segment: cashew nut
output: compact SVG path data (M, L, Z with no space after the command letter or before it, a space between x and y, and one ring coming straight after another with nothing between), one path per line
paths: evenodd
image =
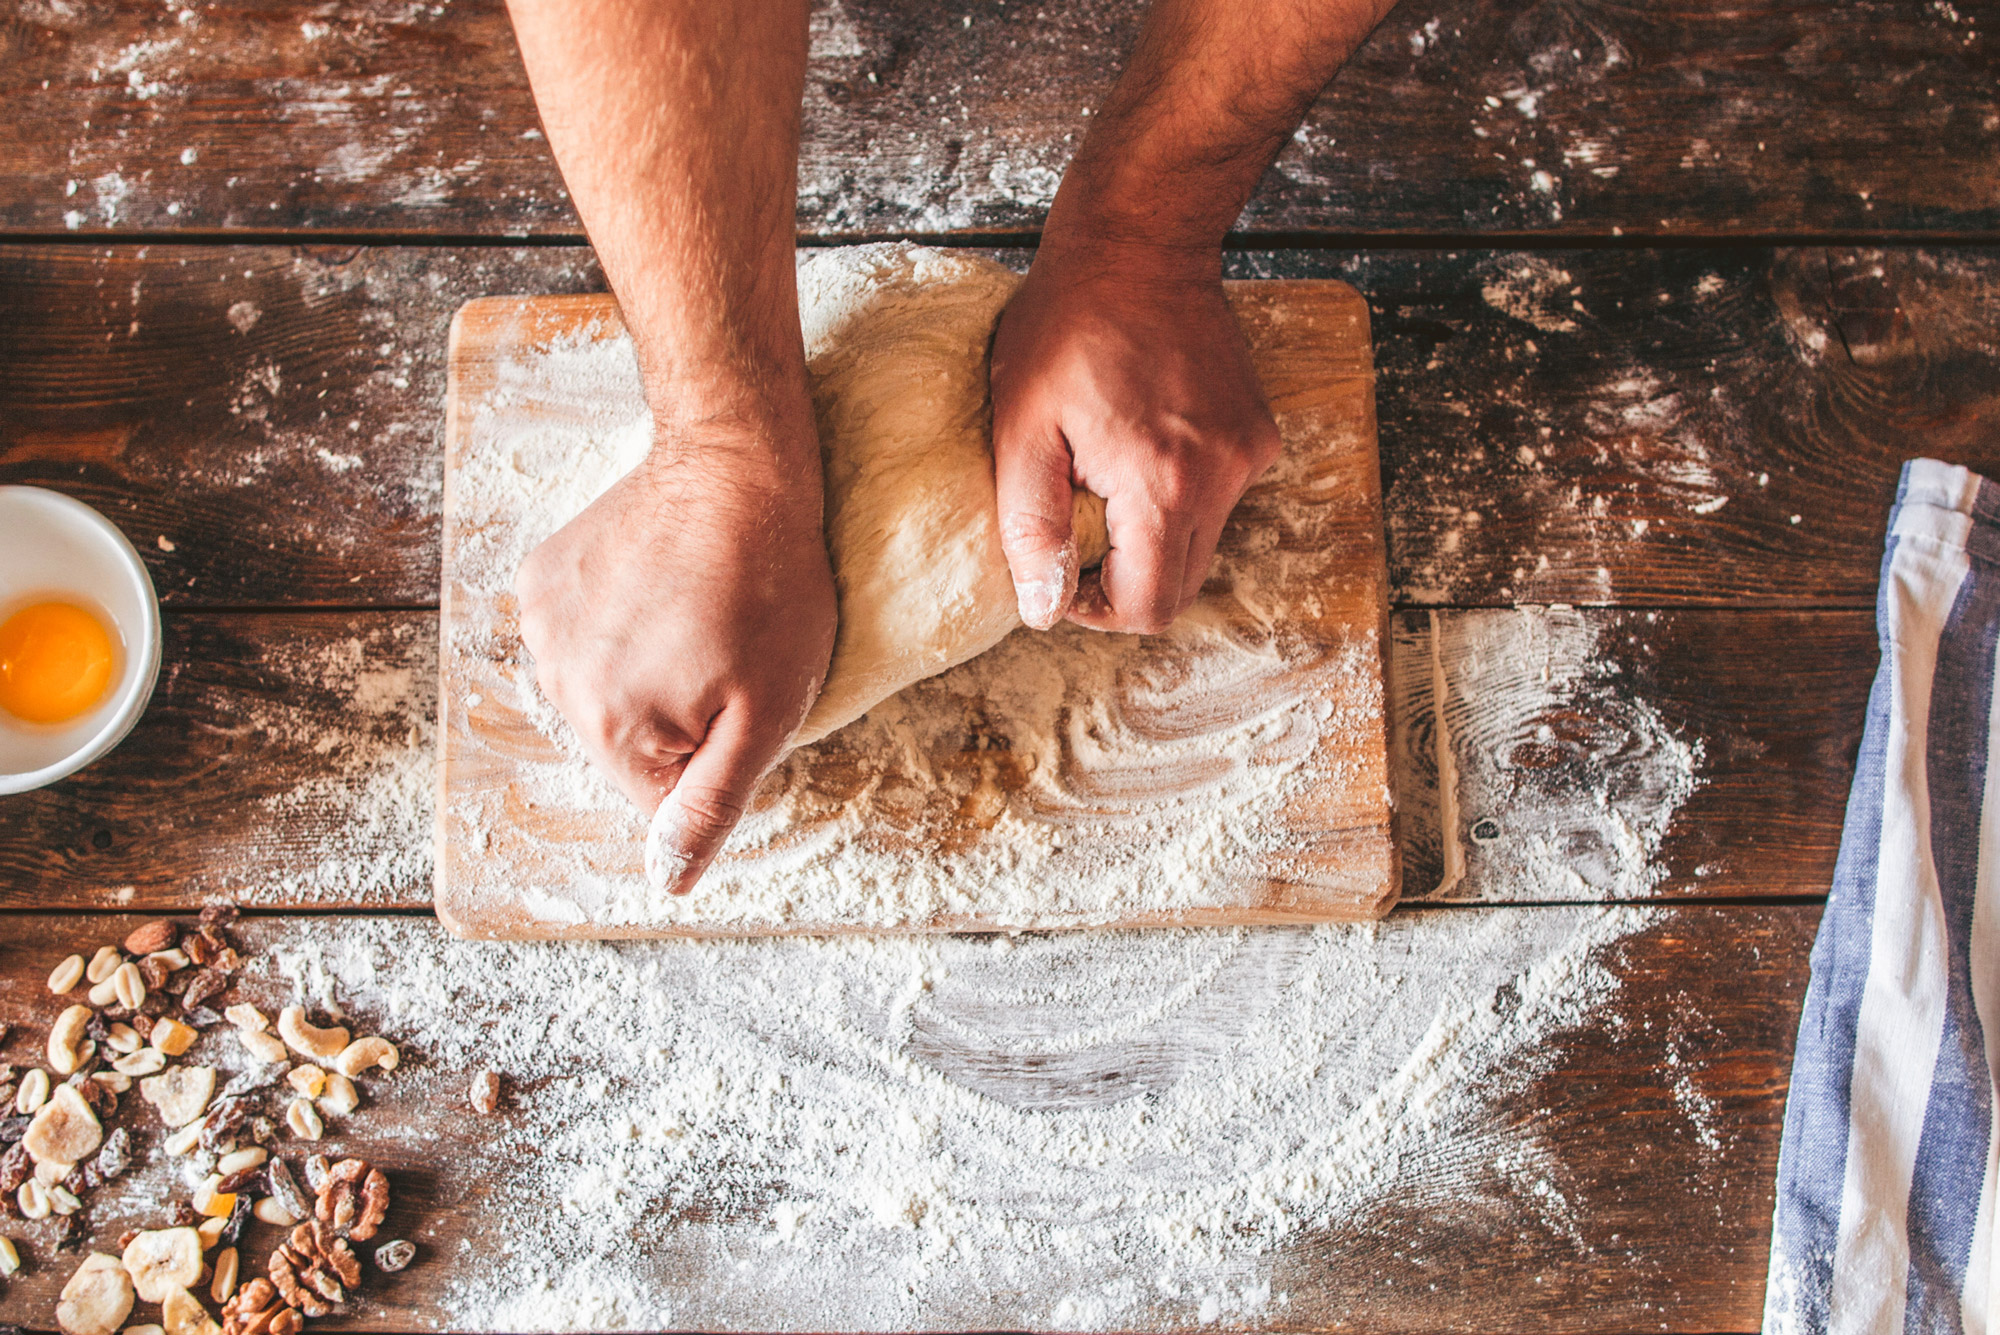
M320 1029L307 1022L302 1007L293 1006L282 1009L277 1024L280 1036L288 1046L302 1055L318 1060L326 1060L340 1056L349 1043L349 1030L338 1025Z
M389 1041L378 1036L370 1036L357 1040L340 1052L334 1066L342 1074L352 1078L377 1065L385 1071L395 1069L399 1062L399 1052Z
M81 1064L81 1056L78 1045L93 1014L89 1006L73 1005L64 1010L50 1029L47 1042L47 1052L50 1064L57 1074L66 1076L75 1072Z

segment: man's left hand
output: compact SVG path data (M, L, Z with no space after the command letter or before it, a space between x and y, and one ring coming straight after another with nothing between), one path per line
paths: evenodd
M1025 623L1046 630L1064 617L1095 629L1147 633L1160 632L1199 596L1225 520L1246 489L1280 454L1281 440L1219 280L1219 254L1108 246L1044 251L1005 311L996 335L992 359L993 436L1002 539ZM1071 522L1073 484L1104 497L1111 548L1100 569L1079 576Z

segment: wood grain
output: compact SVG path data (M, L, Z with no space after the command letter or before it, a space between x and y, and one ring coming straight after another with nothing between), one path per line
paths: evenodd
M1394 13L1335 81L1265 179L1240 224L1254 233L1639 235L2000 234L2000 100L1995 91L1991 1L1859 0L1834 8L1704 2L1663 11L1592 0L1453 0ZM18 233L312 231L577 236L579 228L543 139L499 0L433 6L330 0L307 16L272 0L15 2L0 30L0 227ZM801 165L800 230L815 237L1018 232L1038 227L1071 151L1121 66L1144 8L1140 0L1046 6L907 0L823 0L815 7Z
M0 909L184 908L221 895L266 908L429 907L438 636L435 613L355 614L183 614L167 617L166 666L153 705L125 744L72 779L0 803ZM1521 766L1460 765L1459 832L1469 848L1475 822L1530 808L1545 825L1590 834L1610 801L1660 773L1660 738L1700 750L1695 789L1680 802L1650 858L1598 860L1603 886L1651 879L1640 897L1822 895L1830 881L1862 713L1877 651L1869 612L1581 611L1570 643L1593 643L1589 668L1545 690L1510 689L1461 703L1454 744L1522 761ZM1407 896L1435 897L1441 874L1428 612L1395 617L1389 679L1400 744L1392 748ZM1592 883L1536 874L1498 856L1474 858L1446 899L1498 902L1595 898ZM1438 612L1454 656L1469 642L1461 626L1560 613ZM1461 670L1457 656L1446 660L1448 684Z
M1203 604L1208 636L1123 637L1115 669L1093 668L1107 640L1071 629L1035 642L1067 693L1020 715L955 672L911 689L913 716L950 718L931 741L922 728L871 736L849 731L793 753L763 785L768 803L784 814L766 842L725 852L707 880L788 888L773 904L712 889L692 899L648 901L632 812L621 796L580 783L588 765L538 726L517 625L509 535L544 531L571 516L548 513L547 487L588 467L585 447L621 422L646 420L636 371L618 383L559 378L580 345L630 344L610 297L492 299L469 304L453 326L447 436L437 911L455 933L497 939L805 933L890 927L933 931L1348 921L1378 917L1394 903L1400 879L1390 825L1383 649L1387 615L1366 305L1344 283L1231 283L1229 296L1286 444L1286 458L1244 497L1223 536ZM889 889L851 904L801 889L815 875L858 883L874 859L892 859L893 877L914 884L918 865L955 884L936 905ZM1191 877L1166 827L1205 821L1199 893L1158 908L1135 896L1139 888ZM1069 737L1087 716L1089 740L1020 764L1036 735ZM1053 889L1076 878L1134 887L1107 902ZM493 474L540 479L540 493L476 491ZM1271 734L1255 720L1316 710L1321 723ZM561 430L567 442L545 463L522 441ZM1004 886L1032 877L1052 892L1011 904ZM1240 809L1262 812L1253 842L1232 832ZM884 753L922 752L906 770L884 762ZM1265 790L1286 775L1311 777L1294 791Z
M1344 278L1370 299L1393 597L1402 606L1504 605L1513 602L1872 607L1883 522L1901 459L1923 452L2000 474L2000 256L1976 249L1770 251L1702 248L1604 251L1246 252L1231 257L1235 277ZM0 247L0 362L0 481L49 484L105 508L133 536L169 606L433 605L437 598L445 343L451 314L464 299L496 291L567 293L602 286L586 250Z
M1272 1261L1273 1290L1291 1295L1254 1324L1273 1329L1553 1331L1754 1330L1758 1317L1782 1100L1817 908L1671 908L1600 955L1618 984L1551 1039L1540 1073L1469 1125L1444 1126L1352 1220L1303 1236ZM385 1234L418 1241L421 1261L394 1281L370 1280L365 1301L326 1329L403 1330L450 1327L453 1288L496 1281L506 1220L550 1206L513 1198L507 1166L492 1156L499 1128L459 1111L467 1072L451 1068L405 1036L405 1064L391 1076L370 1080L364 1110L339 1126L328 1148L363 1154L387 1169L397 1195ZM11 1026L3 1057L28 1062L58 1005L43 983L55 959L121 937L139 918L17 916L0 948L0 1019ZM1386 969L1442 969L1441 952L1408 953L1415 930L1475 933L1493 914L1582 913L1573 909L1454 909L1395 915L1364 945ZM9 1317L46 1329L56 1292L75 1261L53 1252L51 1225L10 1222L30 1262L6 1292ZM98 1247L164 1211L162 1174L140 1170L93 1202ZM385 930L354 918L246 921L237 931L254 950L310 940L335 953L343 940ZM1032 1323L1041 1294L960 1294L934 1311L930 1325L1021 1328ZM741 1310L728 1306L742 1281L717 1273L713 1286L680 1284L690 1326L741 1324ZM856 1277L841 1275L788 1310L764 1310L765 1325L801 1326L838 1312L836 1297ZM915 1041L909 1057L955 1083L979 1081L978 1052L934 1052ZM394 926L395 958L408 963L444 947L434 923ZM291 997L261 958L237 993L272 1009ZM750 1221L695 1211L661 1223L709 1239ZM504 1114L507 1131L554 1136L560 1129L521 1109ZM397 1022L360 1003L354 1023L397 1036ZM509 1023L498 1011L464 1016L466 1025ZM261 1252L274 1233L259 1226L250 1244ZM683 943L650 943L664 960Z
M1877 653L1871 617L1845 612L1713 613L1533 608L1397 615L1391 656L1398 725L1398 842L1405 860L1405 898L1457 902L1592 901L1720 895L1822 894L1829 884ZM1451 752L1452 801L1441 803L1437 754L1441 740ZM1458 847L1459 879L1447 881L1446 833ZM1435 683L1444 684L1447 726L1440 738Z
M299 907L422 907L428 900L436 706L436 617L429 613L168 616L165 620L164 661L158 688L133 734L106 758L69 779L0 803L0 904L12 909L185 907L216 899Z
M56 487L102 509L132 537L166 605L436 604L445 330L464 294L520 283L551 291L588 290L598 284L589 252L239 248L85 250L15 246L0 253L0 418L0 480Z

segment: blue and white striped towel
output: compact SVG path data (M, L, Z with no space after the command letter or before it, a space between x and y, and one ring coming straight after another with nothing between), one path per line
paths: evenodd
M1889 529L1876 613L1881 650L1831 895L1815 943L1785 1120L1763 1330L1769 1335L2000 1335L1994 1292L1996 1183L1995 1068L2000 1035L2000 763L2000 721L1995 715L1996 639L2000 639L2000 487L1958 467L1917 459L1906 465Z

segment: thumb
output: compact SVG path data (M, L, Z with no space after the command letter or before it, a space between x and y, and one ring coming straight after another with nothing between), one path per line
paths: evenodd
M745 812L752 792L776 756L777 746L750 732L743 707L726 706L711 723L706 737L688 760L675 785L658 806L649 825L644 862L648 882L654 889L682 895L691 890Z
M1023 622L1039 631L1051 628L1061 620L1075 595L1079 562L1072 522L1073 497L1071 456L1058 427L1051 421L1042 428L1023 432L1004 431L996 421L994 447L1001 545L1007 560Z

